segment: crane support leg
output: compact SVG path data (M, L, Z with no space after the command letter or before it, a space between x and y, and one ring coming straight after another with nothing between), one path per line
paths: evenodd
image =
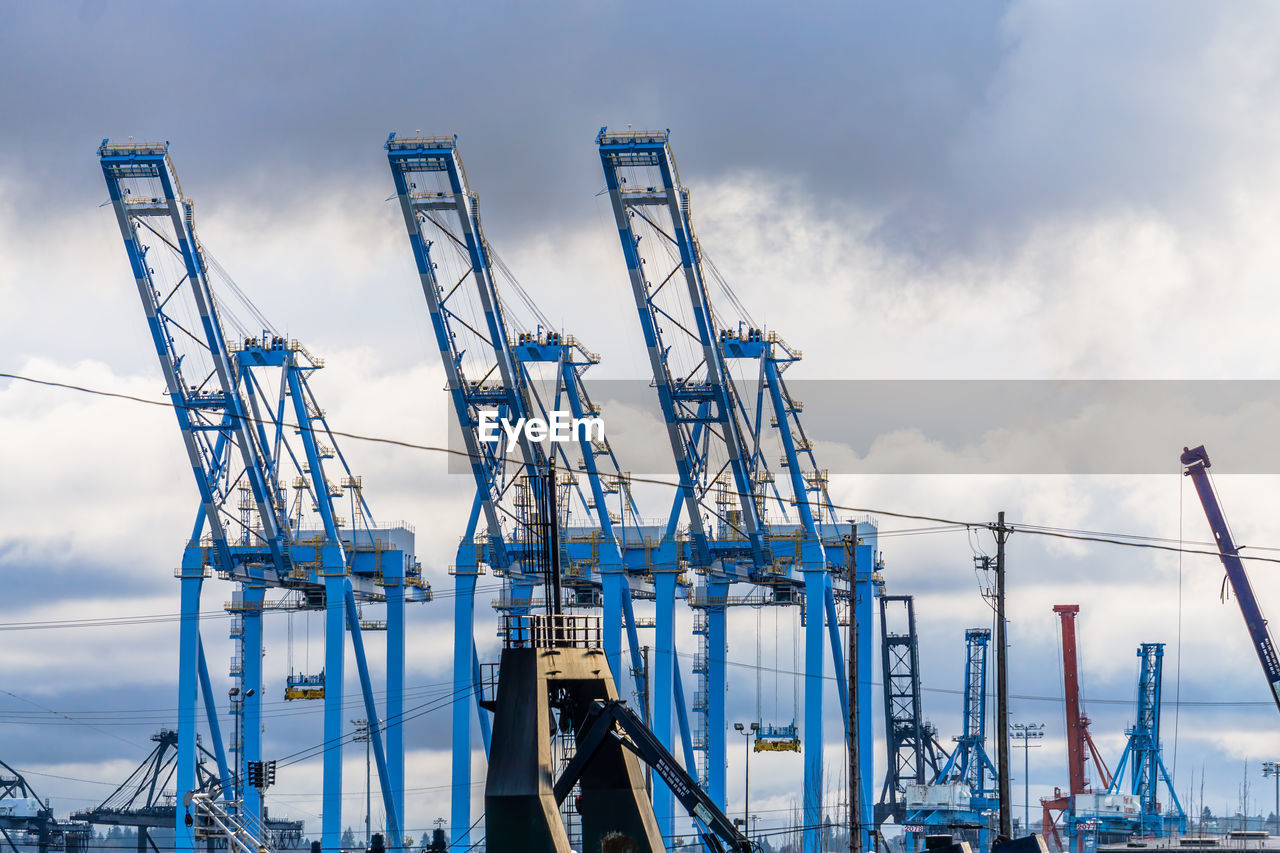
M848 699L858 702L859 716L864 722L859 728L859 774L861 778L860 800L862 807L862 826L867 829L874 827L874 727L870 710L874 705L873 684L875 680L874 612L877 589L874 574L877 533L875 527L859 524L856 529L861 544L855 545L855 569L854 600L850 605L851 619L849 630L857 630L856 684L847 686L852 692Z
M696 765L688 713L689 705L686 701L682 677L677 660L673 666L675 706L678 727L681 735L682 751L684 762L690 773L694 772Z
M369 735L372 745L385 812L389 849L396 850L402 848L400 821L393 798L385 746L375 700L354 594L350 582L344 582L344 596L348 621L366 715Z
M636 690L638 695L643 697L645 693L644 683L649 674L646 670L646 663L641 651L636 624L632 599L629 584L624 578L624 595L622 603L626 620L626 625L632 669L635 674ZM648 723L650 714L649 708L645 707L641 709L641 717Z
M207 664L202 642L198 642L198 675L206 713L206 721L210 731L214 754L218 769L218 778L223 790L231 791L231 779L224 741L222 739L215 700L212 690Z
M604 571L602 566L601 577L603 593L602 645L609 668L615 683L620 688L624 681L624 669L622 663L622 631L624 622L623 613L623 597L626 593L624 576L620 567Z
M343 740L345 635L346 616L344 599L347 582L344 572L329 567L329 561L324 561L330 573L325 579L325 665L323 783L322 808L322 850L326 853L339 853L341 846L342 820L342 744Z
M387 628L386 644L386 704L385 713L386 747L388 755L388 772L390 783L390 796L395 814L404 820L404 788L405 768L403 719L404 713L405 645L405 624L404 620L405 590L404 582L405 556L391 562L392 566L384 569L384 587L386 598ZM391 853L398 853L398 843Z
M262 761L262 731L261 704L263 688L262 666L263 638L262 618L265 587L245 584L243 588L243 635L242 642L243 656L239 700L243 703L242 732L242 751L236 753L238 789L242 798L247 826L261 827L261 794L258 789L246 784L248 762Z
M181 579L181 607L178 691L178 723L179 737L175 780L178 804L187 792L196 789L198 782L196 778L198 677L200 597L203 579L203 566L188 566L184 559L183 575ZM185 824L186 811L179 804L175 811L175 853L196 853L193 829Z
M727 809L726 759L726 716L725 697L727 630L727 605L714 604L706 609L708 633L707 678L707 752L707 794L720 809ZM722 581L711 581L709 585L709 594L713 602L727 602L729 583Z
M474 650L474 600L477 578L476 567L458 565L455 572L453 690L456 700L452 706L452 777L450 838L451 850L460 851L470 849L471 801L471 716L478 697L470 696L474 686L472 669Z
M821 805L823 776L823 704L825 624L825 585L830 582L826 569L806 569L804 573L806 595L805 610L806 622L804 676L804 771L802 853L820 853L820 825L822 821Z
M655 632L655 675L652 684L654 734L664 746L670 749L673 737L672 717L675 675L674 609L677 574L673 571L655 571L654 578L656 605ZM656 774L653 780L652 796L655 816L662 837L674 837L674 808L671 790Z
M620 689L624 682L621 644L624 629L627 636L632 674L637 695L643 695L644 684L643 659L641 655L635 623L629 579L621 568L607 570L602 566L601 571L604 597L603 606L602 641L608 663L615 683Z
M849 737L849 695L843 643L839 633L838 616L835 607L833 586L828 575L824 591L824 604L833 663L845 732L846 744Z
M479 699L482 694L482 685L483 679L476 646L473 637L471 644L472 674L472 690L473 700L472 705L476 708L482 744L486 760L489 758L491 741L491 714L479 705Z

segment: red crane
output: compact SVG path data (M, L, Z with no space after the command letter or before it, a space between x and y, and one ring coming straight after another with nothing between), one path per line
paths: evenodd
M1058 850L1064 849L1059 832L1060 821L1072 810L1074 794L1091 793L1090 781L1086 775L1085 762L1091 760L1098 775L1103 790L1111 785L1111 774L1093 741L1089 731L1090 719L1081 712L1079 697L1078 657L1076 639L1076 617L1080 610L1079 605L1054 605L1053 611L1060 616L1063 659L1064 697L1066 716L1069 778L1069 790L1066 794L1056 787L1053 798L1042 798L1043 817L1042 832L1046 839L1051 840Z

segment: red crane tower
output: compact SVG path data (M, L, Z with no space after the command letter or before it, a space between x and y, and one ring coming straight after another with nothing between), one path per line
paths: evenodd
M1074 795L1092 792L1085 770L1086 757L1093 762L1103 791L1111 785L1111 773L1097 750L1089 731L1090 720L1081 711L1079 696L1078 660L1076 640L1076 617L1080 610L1079 605L1054 605L1053 611L1060 616L1063 659L1064 697L1066 716L1069 781L1070 785L1067 794L1057 787L1052 798L1042 798L1043 817L1042 830L1046 840L1051 840L1058 850L1064 849L1059 832L1060 822L1072 811Z

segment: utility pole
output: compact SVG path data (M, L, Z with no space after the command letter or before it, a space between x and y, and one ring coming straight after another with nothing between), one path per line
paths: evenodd
M862 853L862 839L863 833L860 794L859 761L859 711L857 698L859 694L858 671L857 667L858 651L857 633L854 615L857 611L856 590L856 574L858 569L856 558L857 535L854 531L847 549L849 569L849 605L847 663L848 672L847 681L849 694L848 709L849 716L848 733L848 769L849 853Z
M997 720L999 816L1000 823L999 834L1006 839L1012 838L1009 774L1009 740L1006 619L1005 610L1005 543L1011 531L1005 525L1005 512L1000 510L995 530L997 545L996 572L997 578Z

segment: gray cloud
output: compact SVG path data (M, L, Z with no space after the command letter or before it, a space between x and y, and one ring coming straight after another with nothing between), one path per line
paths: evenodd
M48 204L56 212L92 183L94 144L104 135L172 139L187 180L220 184L219 193L251 193L281 212L328 187L352 182L389 188L378 147L388 130L460 133L480 191L502 188L503 202L490 216L505 228L527 226L551 209L572 219L602 182L591 145L596 128L606 123L673 127L683 161L704 180L749 167L802 175L810 189L880 205L923 192L946 170L946 149L983 93L1002 56L1001 2L931 9L886 3L860 4L819 3L783 13L773 4L660 4L640 10L618 3L567 3L551 10L510 3L502 9L391 3L375 7L218 5L177 12L156 3L120 15L110 6L9 7L0 46L0 73L8 82L0 107L11 118L0 137L15 172L52 192Z

